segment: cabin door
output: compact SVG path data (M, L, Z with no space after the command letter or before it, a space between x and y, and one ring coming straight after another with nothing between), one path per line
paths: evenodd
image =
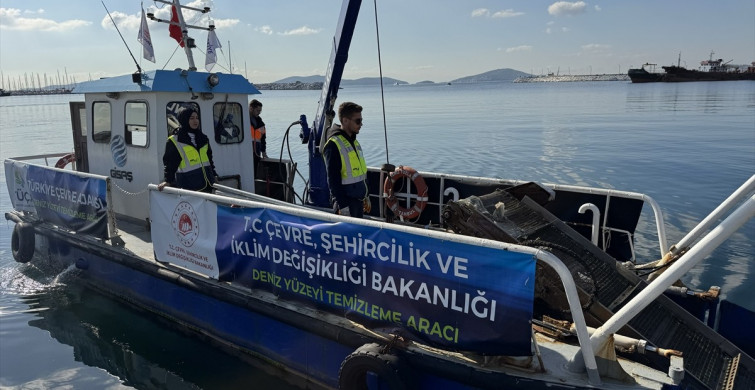
M82 172L89 172L87 148L87 127L85 106L85 102L70 102L69 104L71 116L73 136L74 146L74 151L77 159L76 162L76 170Z

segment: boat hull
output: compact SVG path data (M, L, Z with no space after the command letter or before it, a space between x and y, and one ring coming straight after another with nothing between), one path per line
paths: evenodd
M75 265L77 279L88 287L141 309L155 314L213 341L215 345L235 353L239 352L273 364L298 377L311 388L339 388L339 371L344 361L359 347L371 343L386 344L386 340L363 331L348 320L280 300L266 293L229 287L223 283L181 272L175 272L162 264L148 262L123 250L94 241L82 240L55 228L38 225L36 231L37 252L47 253L49 260L62 265ZM406 388L428 389L468 389L473 388L542 389L549 388L555 383L495 370L486 370L409 349L394 349L402 365L411 371L411 376L401 378L412 386Z
M629 69L628 74L632 83L639 83L658 82L663 81L663 74L657 73L653 73L649 72L644 69Z
M707 81L730 81L755 80L755 72L745 71L747 72L723 72L690 70L682 67L674 66L664 66L665 73L653 73L649 72L644 69L629 69L628 75L633 83L664 82L684 82Z
M755 80L755 72L710 72L691 70L674 66L669 67L662 67L667 71L662 81L669 82L709 81L730 81Z

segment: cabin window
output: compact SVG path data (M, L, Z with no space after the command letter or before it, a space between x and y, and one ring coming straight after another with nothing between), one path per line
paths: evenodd
M201 113L199 109L199 104L192 102L169 102L166 107L166 113L167 127L168 133L166 136L166 138L174 134L174 133L180 126L178 119L178 114L185 108L191 107L195 110L200 113L200 128L204 120ZM204 129L201 130L206 134L209 133Z
M92 133L94 142L103 143L109 143L111 139L111 107L109 102L94 102L92 107L93 117Z
M233 144L242 142L244 137L242 118L243 116L242 106L238 103L218 102L213 107L213 118L215 141L220 144Z
M125 131L124 136L126 144L129 145L141 147L146 147L148 144L148 112L146 102L127 102L125 108Z

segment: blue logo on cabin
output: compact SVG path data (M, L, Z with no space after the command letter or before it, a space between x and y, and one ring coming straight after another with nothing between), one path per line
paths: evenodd
M126 149L125 142L123 137L119 135L115 135L112 139L111 144L111 150L113 158L115 163L117 167L122 167L126 164L127 160L127 154Z

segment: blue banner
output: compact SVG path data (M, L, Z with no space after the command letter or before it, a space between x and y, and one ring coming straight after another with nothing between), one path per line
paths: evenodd
M220 279L271 292L340 315L370 327L399 328L429 344L453 350L473 351L484 354L518 356L530 355L531 324L534 290L535 259L531 255L426 237L410 233L340 222L333 223L299 217L267 209L217 206L217 254Z
M63 172L33 165L28 165L26 176L26 185L36 212L42 220L79 232L102 238L107 238L107 212L106 181L101 179L80 177L73 173Z

